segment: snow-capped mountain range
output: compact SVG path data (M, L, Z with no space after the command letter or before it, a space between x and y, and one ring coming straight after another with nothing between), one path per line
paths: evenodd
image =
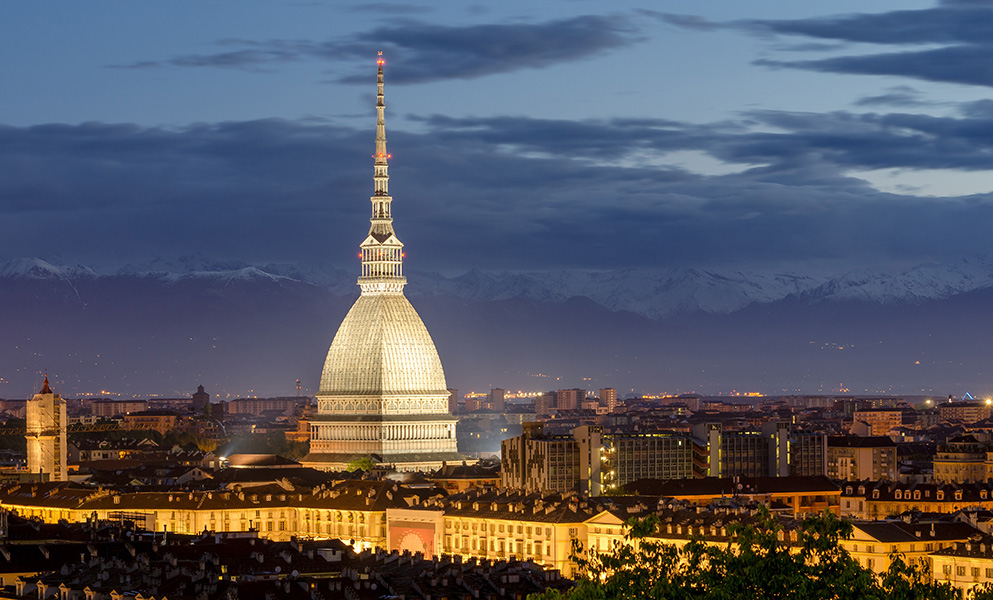
M993 393L993 317L993 261L983 257L904 269L822 273L681 269L509 273L474 270L456 277L408 271L408 294L436 342L450 386L475 391L489 386L534 390L599 386L634 391L719 393L738 389L763 392L942 393ZM295 379L303 381L304 393L314 393L330 341L358 292L355 271L324 265L216 263L200 258L111 266L58 265L34 258L0 262L0 397L24 397L36 390L46 370L63 392L82 396L102 393L187 395L200 383L216 394L286 395L295 392Z
M447 295L478 302L519 299L545 303L559 303L582 296L612 311L627 311L655 320L690 313L730 314L754 304L766 304L792 297L805 302L861 302L875 304L911 304L945 299L964 293L993 288L993 259L981 256L945 264L921 265L898 271L863 269L833 275L778 272L694 269L633 269L610 271L565 270L545 272L488 272L475 269L452 278L436 273L408 272L408 294L413 297ZM174 261L157 260L143 264L125 266L110 272L80 265L60 266L35 258L21 258L0 265L0 280L59 280L70 284L80 280L106 277L152 279L163 283L201 280L221 283L261 281L273 282L292 281L314 285L340 296L356 295L355 273L328 265L213 263L204 259L184 258Z

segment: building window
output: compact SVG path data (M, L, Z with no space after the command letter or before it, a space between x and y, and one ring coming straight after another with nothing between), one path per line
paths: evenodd
M957 566L956 569L956 575L962 577L964 577L966 573L966 570L965 566Z

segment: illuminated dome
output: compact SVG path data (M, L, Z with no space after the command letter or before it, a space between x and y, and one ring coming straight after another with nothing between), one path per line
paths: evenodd
M436 470L448 462L464 461L468 458L457 451L456 420L449 412L449 398L443 368L431 336L404 294L403 247L393 228L384 112L383 59L378 59L376 151L374 155L374 179L369 232L360 246L362 268L357 282L362 292L341 324L328 351L317 396L317 411L310 420L310 452L300 462L309 467L326 470L351 468L359 460L402 470Z
M432 339L419 316L403 294L362 295L358 299L343 321L330 347L321 378L318 396L448 396L447 387L441 362Z

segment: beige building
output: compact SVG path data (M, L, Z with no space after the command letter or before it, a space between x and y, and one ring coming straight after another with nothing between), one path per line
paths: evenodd
M227 491L115 493L73 486L67 482L0 487L0 507L50 523L63 519L82 522L94 515L99 519L116 520L126 519L152 531L197 534L205 530L233 532L257 531L259 536L277 541L288 541L293 537L342 540L358 551L378 548L423 552L427 557L445 554L479 558L528 560L558 569L568 576L575 574L571 557L574 541L586 542L585 520L600 510L598 503L570 493L549 495L522 491L474 490L447 496L434 489L414 489L387 481L357 481L351 480L304 492L282 484L231 489Z
M952 438L939 445L933 461L934 479L936 483L958 483L981 482L987 481L990 477L990 472L993 466L988 459L990 453L988 444L979 441L970 435Z
M931 522L906 522L902 520L857 521L853 523L853 533L851 537L840 541L840 545L862 566L881 576L890 567L893 555L898 554L908 564L922 564L931 570L930 555L934 552L962 542L979 533L977 529L966 523L945 521Z
M237 485L226 491L116 493L107 490L77 487L70 483L26 484L0 487L0 506L28 518L35 517L52 524L61 519L83 523L94 514L99 519L113 520L128 519L148 530L189 534L198 534L205 530L234 532L257 531L260 536L279 541L289 541L293 535L320 539L339 538L358 550L387 546L386 513L387 508L403 508L441 494L435 489L414 490L388 481L344 481L312 490L296 490L290 485L268 485L242 488Z
M984 534L971 536L967 539L948 545L932 554L930 558L933 576L938 582L948 582L965 594L975 587L993 584L993 536Z
M608 413L616 413L618 400L617 395L617 390L614 388L604 388L599 391L599 396L601 404L605 405Z
M890 438L883 436L862 437L858 436L829 436L827 442L827 476L832 479L839 479L853 481L869 479L873 480L884 479L896 480L898 476L897 446Z
M501 388L493 388L484 396L467 398L465 405L466 410L471 412L483 410L503 413L506 407L505 400L505 390Z
M611 552L615 548L632 543L626 536L631 529L626 523L632 517L644 517L654 513L661 521L659 530L648 539L654 542L672 545L680 549L695 537L710 545L725 547L733 540L733 527L740 525L763 526L763 519L755 505L729 505L703 510L676 502L663 509L641 505L612 507L604 509L586 521L588 549L602 554ZM779 539L799 551L800 528L801 521L790 517L775 516Z
M42 389L26 405L26 429L27 461L28 471L37 476L39 481L66 481L68 477L67 464L67 424L66 403L60 396L52 391L46 374Z
M102 399L91 401L91 412L93 416L100 418L109 418L134 412L143 411L148 409L148 403L144 400L123 400Z
M885 436L892 430L903 426L903 411L896 409L865 409L855 411L853 418L853 424L863 423L868 426L867 436Z
M993 511L993 483L943 484L895 483L889 480L875 481L865 480L844 483L841 492L841 516L856 519L881 519L911 511L918 511L928 513L952 513L968 507L977 507Z
M984 402L949 402L938 406L939 417L942 422L960 421L967 424L972 423L986 419L991 416L991 405Z
M557 391L557 406L558 410L575 410L580 409L582 404L586 397L586 389L573 388L571 389L561 389Z
M393 540L408 539L404 549L432 554L431 543L435 544L433 553L455 555L467 558L498 560L512 559L533 561L546 567L558 569L567 577L575 575L575 564L571 559L574 541L586 545L587 528L584 522L601 510L602 502L598 499L589 499L570 493L545 494L520 490L476 490L445 497L439 497L406 511L390 510L387 516L389 530Z
M457 451L456 420L449 411L449 393L439 355L424 323L402 292L406 282L403 272L403 245L395 234L391 209L384 114L383 59L379 60L378 77L376 151L374 159L374 190L369 233L360 246L362 268L358 283L361 293L337 331L326 358L317 396L317 413L310 422L310 453L301 461L305 466L327 470L340 470L356 459L371 459L374 463L403 470L434 470L449 462L465 460Z

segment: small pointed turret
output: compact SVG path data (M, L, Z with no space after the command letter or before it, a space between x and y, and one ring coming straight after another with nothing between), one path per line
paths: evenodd
M44 381L40 394L52 394L54 393L50 387L47 372L44 377Z
M363 294L401 293L406 281L402 273L403 245L396 236L392 225L391 206L392 199L389 194L388 155L386 145L384 83L383 70L384 61L381 50L378 57L377 91L377 105L376 151L374 157L374 195L370 198L372 205L371 224L369 233L366 239L361 245L362 273L358 281Z

